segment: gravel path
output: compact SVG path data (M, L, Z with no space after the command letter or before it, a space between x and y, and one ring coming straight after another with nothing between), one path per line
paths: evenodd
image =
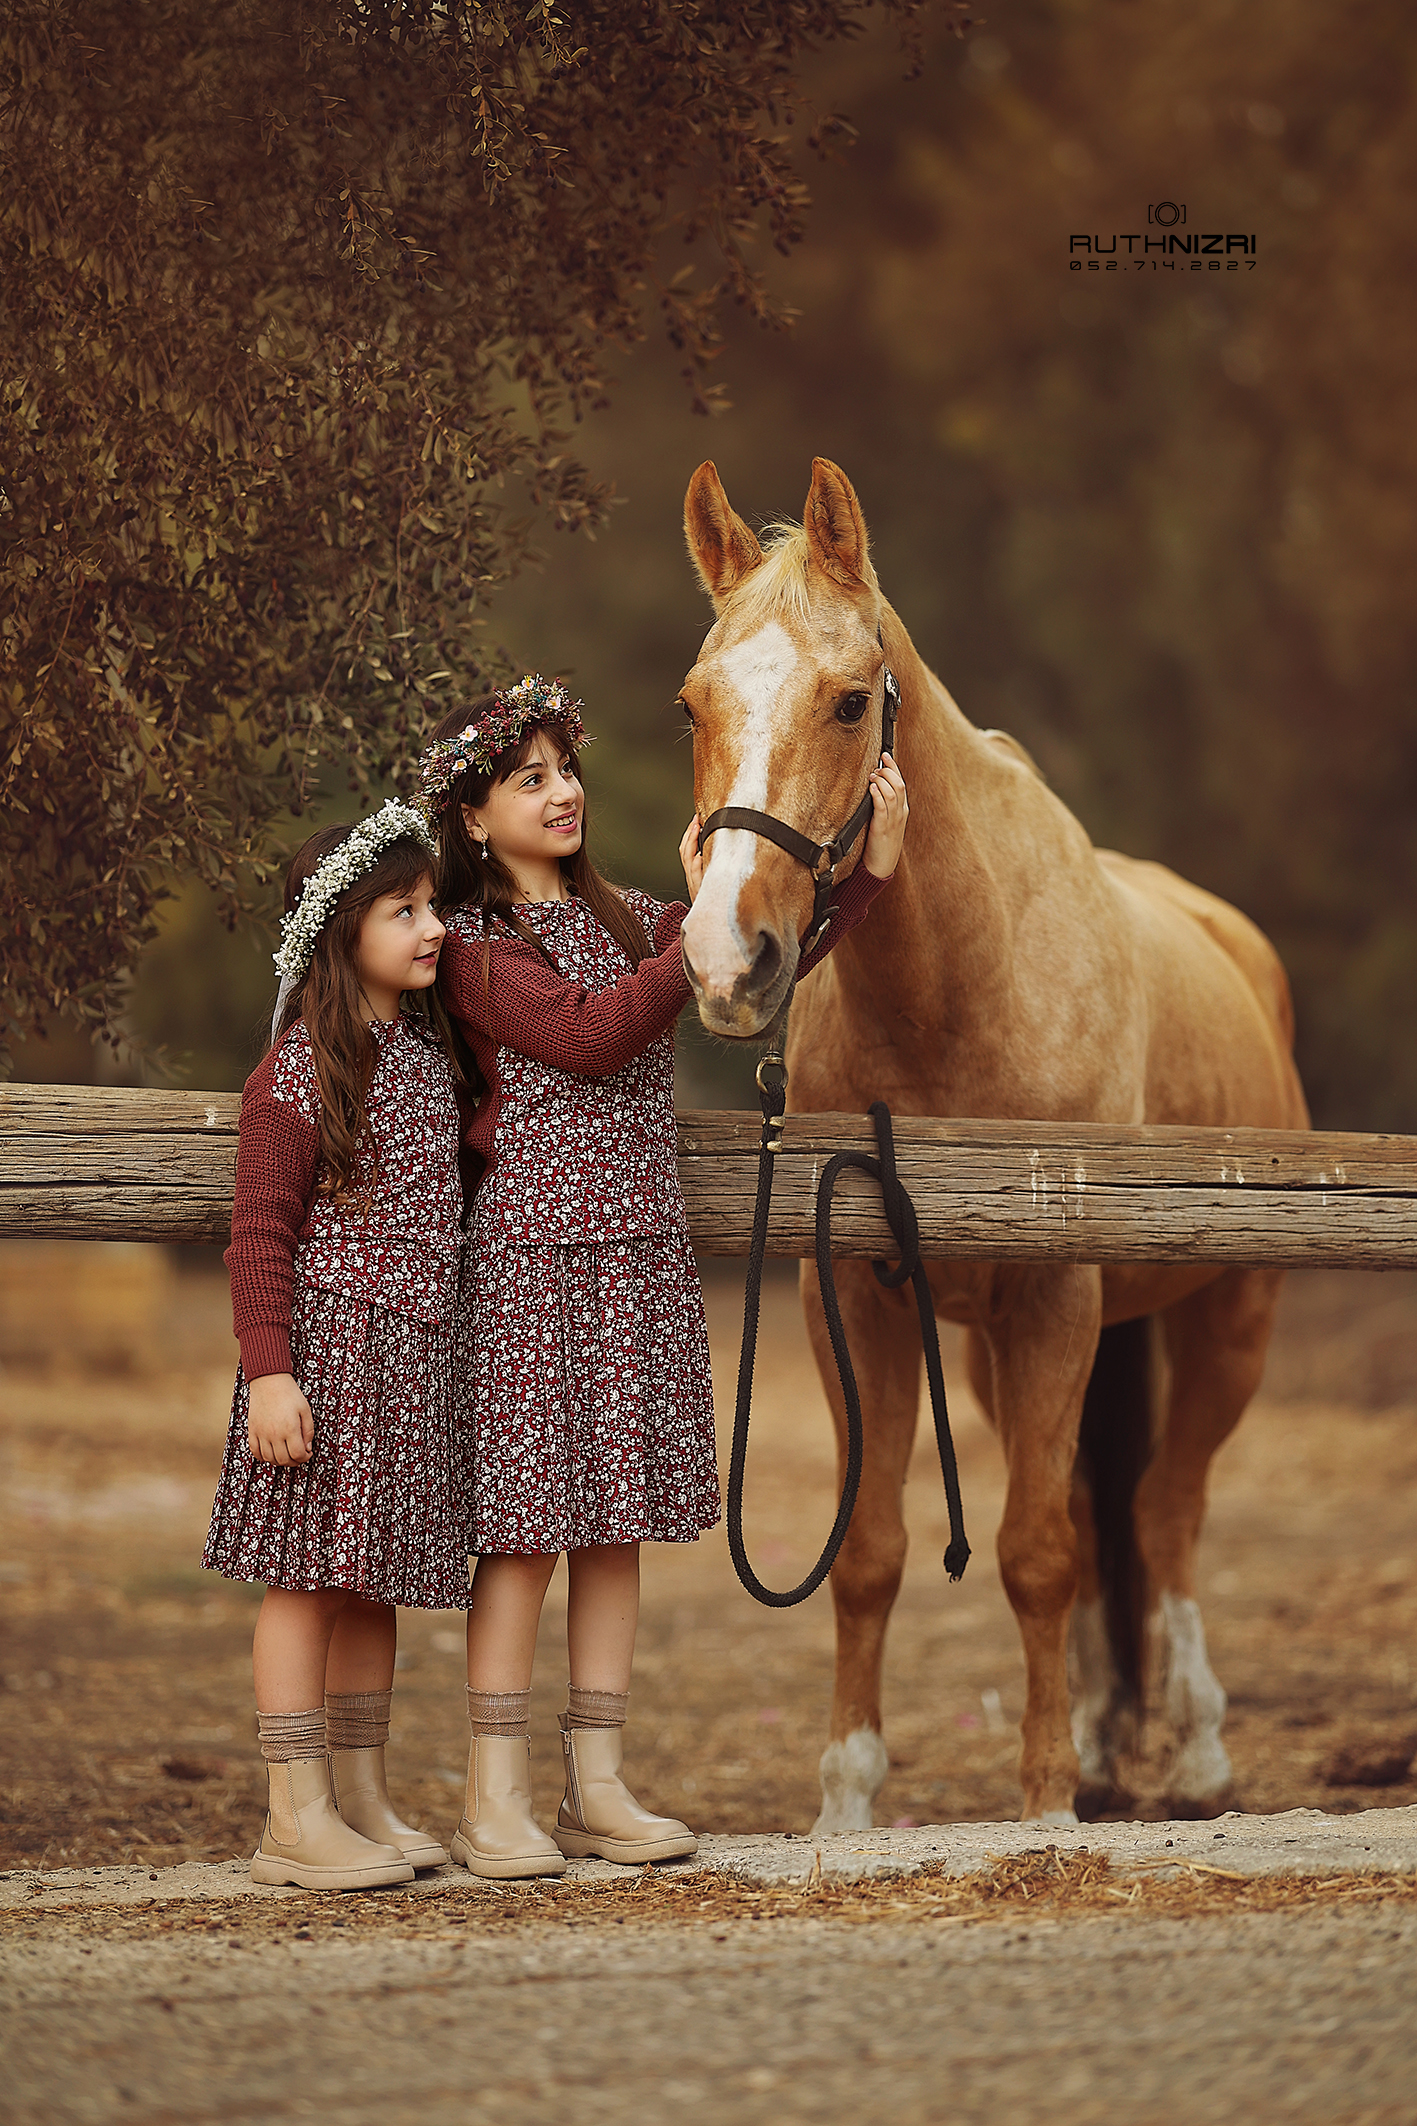
M0 1879L0 1968L7 2126L269 2121L324 2116L355 2126L473 2120L686 2122L1045 2120L1063 2126L1128 2118L1159 2126L1250 2120L1396 2126L1417 2117L1417 2028L1411 1982L1417 1943L1417 1809L1332 1817L1311 1811L1209 1824L1105 1825L1069 1833L1003 1823L875 1833L813 1843L779 1837L709 1839L699 1863L639 1872L581 1863L561 1886L482 1886L446 1869L408 1889L342 1899L254 1887L238 1864L21 1872Z
M1170 2126L1237 2120L1396 2126L1415 2117L1417 2034L1411 2005L1417 1911L1166 1920L1119 1918L981 1926L733 1922L708 1933L629 1923L484 1941L281 1942L252 1951L233 1941L29 1944L5 1955L7 2118L12 2126L106 2121L260 2122L320 2117L350 2126L467 2121L725 2121L1047 2122L1061 2126L1125 2119Z

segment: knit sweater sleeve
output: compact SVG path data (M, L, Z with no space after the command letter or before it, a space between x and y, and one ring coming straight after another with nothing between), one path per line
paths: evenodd
M241 1105L231 1243L225 1257L230 1276L234 1327L246 1379L293 1371L290 1342L296 1249L307 1217L319 1163L319 1131L297 1104L273 1094L269 1057L247 1083Z
M484 982L484 947L450 931L441 955L440 970L449 1007L460 1020L493 1043L504 1045L554 1068L593 1078L616 1074L671 1027L690 995L675 923L669 943L610 988L597 993L559 975L530 944L515 936L493 938L487 951L487 974Z
M653 937L657 952L663 952L672 944L677 944L683 924L690 911L686 903L676 902L669 904L658 904L653 911Z

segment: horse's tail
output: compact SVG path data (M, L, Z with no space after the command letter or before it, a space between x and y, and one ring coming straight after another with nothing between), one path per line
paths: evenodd
M1090 1491L1103 1615L1120 1697L1128 1705L1139 1708L1143 1693L1145 1573L1134 1524L1134 1494L1152 1453L1153 1375L1153 1324L1148 1316L1103 1328L1085 1396L1078 1443L1078 1469Z

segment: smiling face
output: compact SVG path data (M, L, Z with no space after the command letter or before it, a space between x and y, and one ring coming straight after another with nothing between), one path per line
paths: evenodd
M494 783L481 804L461 808L464 820L475 842L486 840L520 886L524 899L563 898L559 866L563 857L573 855L582 847L585 798L571 755L553 727L536 732L524 761L502 781Z
M730 508L711 465L694 476L685 513L691 548L719 615L680 693L694 732L696 808L701 821L723 806L736 806L772 815L820 844L833 840L859 803L879 749L884 654L877 637L880 605L854 494L833 467L844 537L836 542L814 517L815 477L804 528L782 534L766 553ZM706 844L703 883L682 931L682 951L704 1025L719 1036L753 1039L771 1023L789 991L813 901L813 879L803 863L747 828L718 828Z
M391 1020L397 1016L400 998L406 991L430 988L434 981L445 927L432 908L433 879L426 873L409 892L382 894L369 907L361 922L357 951L357 970L364 999L377 1018Z

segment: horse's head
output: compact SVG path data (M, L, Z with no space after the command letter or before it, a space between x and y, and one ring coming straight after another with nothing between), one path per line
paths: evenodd
M802 526L774 525L764 546L732 509L712 462L699 466L686 491L685 523L690 552L718 615L680 692L694 733L695 804L700 821L726 806L769 814L818 844L831 843L859 804L880 751L885 658L879 636L882 608L858 497L836 465L817 458ZM682 932L684 959L704 1026L720 1035L752 1039L771 1024L790 988L813 903L813 877L804 862L750 829L725 825L708 839L703 884Z

